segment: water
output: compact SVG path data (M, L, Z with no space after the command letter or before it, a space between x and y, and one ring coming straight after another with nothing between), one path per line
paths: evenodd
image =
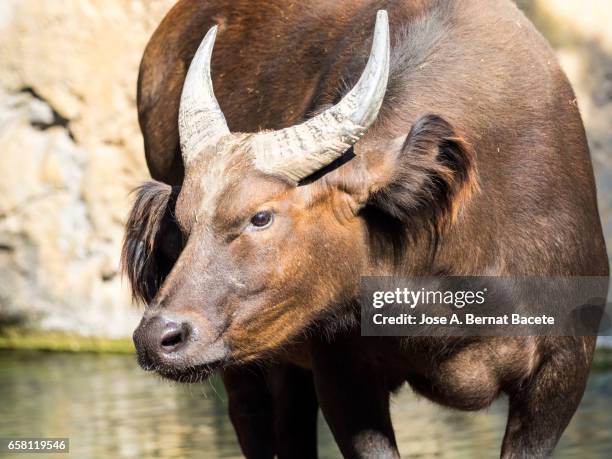
M226 458L241 457L226 411L225 393L217 380L205 384L182 386L167 382L138 368L133 356L6 352L0 352L0 435L70 437L70 456L81 459L96 458ZM393 406L393 416L401 452L404 457L484 458L497 457L505 423L506 404L503 400L495 404L487 411L478 413L465 413L443 409L404 390L396 397ZM585 399L558 447L556 458L612 458L612 372L592 373ZM340 455L323 420L320 424L320 450L322 458L336 458ZM10 455L14 458L25 458L29 455ZM29 457L40 459L45 456L38 454ZM52 455L57 458L68 456Z

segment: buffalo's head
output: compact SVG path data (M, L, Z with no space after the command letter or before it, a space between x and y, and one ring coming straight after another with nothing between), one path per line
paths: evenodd
M171 378L198 377L220 363L247 361L277 348L307 331L312 324L356 300L361 275L376 271L380 264L372 254L372 238L378 224L386 218L393 223L415 215L435 200L437 208L449 207L452 197L459 194L470 174L469 156L446 122L437 117L427 116L416 121L409 135L381 142L381 135L362 137L377 118L386 90L389 71L389 35L386 14L379 11L370 58L360 79L342 101L304 123L277 131L243 134L230 132L213 93L209 62L217 29L209 30L192 62L184 85L179 114L179 130L186 175L180 190L154 181L140 188L129 222L123 253L124 264L136 295L148 303L143 319L133 335L141 364ZM323 176L321 171L342 163L354 144L355 150L349 168L346 164Z

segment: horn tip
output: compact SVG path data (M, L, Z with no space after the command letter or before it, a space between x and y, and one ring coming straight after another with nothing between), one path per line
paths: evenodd
M214 41L216 37L218 29L218 25L215 24L215 25L210 28L206 35L204 39L204 41Z
M375 26L374 31L374 41L383 40L388 48L389 44L389 26L388 15L386 10L378 10L376 18Z
M379 10L377 11L376 20L376 27L380 26L378 25L383 25L387 27L388 29L388 15L387 10Z

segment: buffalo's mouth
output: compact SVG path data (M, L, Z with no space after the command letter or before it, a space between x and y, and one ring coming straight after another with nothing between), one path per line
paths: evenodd
M204 381L220 368L227 364L227 361L222 359L204 363L197 363L189 364L187 361L182 364L170 364L162 362L156 362L152 360L145 354L138 352L137 359L140 367L146 371L154 372L166 379L183 383L195 383Z
M168 368L160 366L145 369L150 371L154 371L165 379L166 379L181 383L197 383L205 381L208 378L219 368L224 365L222 361L217 361L215 362L193 366L189 368L180 370L173 368Z

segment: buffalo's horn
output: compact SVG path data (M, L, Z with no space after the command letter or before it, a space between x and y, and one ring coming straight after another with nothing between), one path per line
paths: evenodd
M316 116L298 125L276 131L269 131L256 134L252 140L256 166L259 170L285 178L294 184L337 159L364 134L376 118L383 100L388 81L390 45L387 11L379 10L377 16L371 52L366 66L358 82L352 89L339 103Z
M213 26L207 33L199 47L190 65L185 81L182 92L179 110L179 136L184 164L186 164L198 154L205 145L213 143L221 136L230 133L224 116L214 95L210 66L212 53L217 31L217 26Z

